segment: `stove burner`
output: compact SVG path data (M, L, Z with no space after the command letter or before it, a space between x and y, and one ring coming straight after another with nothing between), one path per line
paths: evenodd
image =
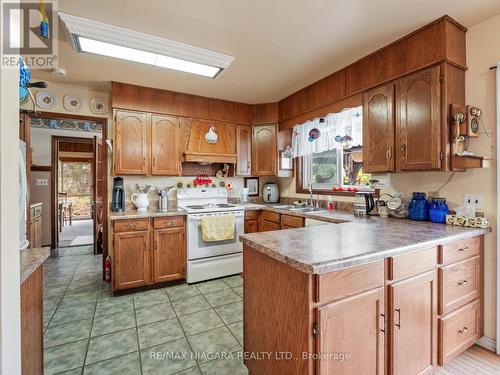
M189 205L191 206L186 206L187 208L192 209L204 209L205 207L206 206L198 205Z

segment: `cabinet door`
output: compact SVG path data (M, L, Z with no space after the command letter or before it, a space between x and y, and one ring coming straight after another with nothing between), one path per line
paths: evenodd
M433 67L400 79L397 84L396 144L398 148L398 170L404 171L419 170L430 170L441 169L441 115L440 104L441 100L440 87L440 67Z
M186 253L184 238L184 227L176 227L174 228L169 228L154 231L153 273L153 280L155 283L174 280L185 279Z
M252 134L252 130L250 126L236 125L236 137L237 157L236 174L240 176L251 176L251 153L252 147L251 142Z
M252 151L252 175L257 176L272 176L276 175L276 164L277 150L276 141L277 143L276 134L276 125L266 125L264 126L253 126Z
M34 243L34 247L37 248L41 247L42 245L42 224L41 217L39 217L34 220L34 239L35 237Z
M245 223L245 227L244 229L245 233L254 233L258 232L258 221L256 220L246 220Z
M350 353L350 359L343 361L333 359L323 358L318 361L320 375L376 374L384 375L384 367L385 320L384 303L384 288L379 288L368 292L334 302L318 309L317 314L318 331L317 342L318 353L328 354L333 353Z
M437 281L436 270L394 284L389 286L390 300L389 304L391 311L390 317L392 337L391 336L390 375L399 375L431 374L436 363L437 347Z
M369 173L394 171L394 133L395 125L393 108L394 98L394 84L391 83L384 86L378 87L363 94L363 170Z
M149 169L148 146L149 141L148 136L149 129L150 115L145 113L124 111L119 110L115 112L114 135L114 150L113 154L114 164L114 174L146 175Z
M281 228L280 224L265 220L262 221L263 225L263 232L268 231L280 230Z
M180 175L180 149L179 145L180 141L179 136L180 131L179 124L179 118L170 116L151 115L151 151L152 175Z
M139 231L135 232L114 233L113 264L113 285L115 290L122 289L126 289L138 287L145 285L151 282L151 261L149 245L149 241L150 231Z

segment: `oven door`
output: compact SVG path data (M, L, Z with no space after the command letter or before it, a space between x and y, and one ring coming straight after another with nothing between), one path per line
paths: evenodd
M239 240L239 236L244 232L244 211L229 211L227 212L199 213L200 214L188 214L187 239L187 246L188 260L192 260L242 252L242 244ZM202 216L206 216L209 215L231 215L235 216L235 229L234 238L230 240L207 242L203 241L200 222Z

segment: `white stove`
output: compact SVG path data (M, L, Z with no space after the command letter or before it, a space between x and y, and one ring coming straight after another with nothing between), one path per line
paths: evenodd
M187 212L187 269L186 282L191 283L241 273L242 269L242 245L238 238L244 231L244 210L243 206L228 203L228 193L226 189L214 188L187 188L177 190L178 206ZM200 221L202 217L213 215L235 215L235 226L233 239L229 240L205 242L202 238Z

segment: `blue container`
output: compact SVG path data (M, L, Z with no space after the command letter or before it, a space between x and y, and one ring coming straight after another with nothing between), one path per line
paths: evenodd
M429 210L429 217L431 222L440 223L446 223L446 216L449 212L449 208L446 202L446 198L434 198L431 202Z
M409 204L409 218L413 220L422 221L428 220L429 214L429 204L426 198L426 194L421 192L414 192L411 200Z

